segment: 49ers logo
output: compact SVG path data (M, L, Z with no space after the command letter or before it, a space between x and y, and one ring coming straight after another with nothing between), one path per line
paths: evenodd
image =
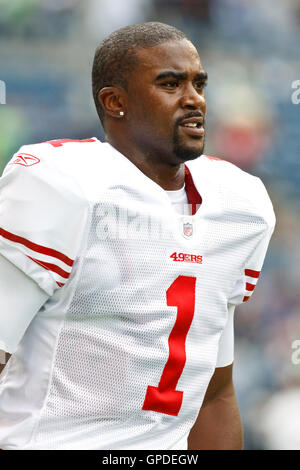
M36 164L40 162L40 159L32 155L24 153L20 153L16 155L10 163L11 164L18 164L24 166L31 166Z
M186 262L193 263L202 264L203 258L202 260L202 256L198 255L182 253L180 253L175 252L169 257L173 259L173 261L182 262Z

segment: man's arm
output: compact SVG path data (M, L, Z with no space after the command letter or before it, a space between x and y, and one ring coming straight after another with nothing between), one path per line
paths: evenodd
M0 254L0 350L6 352L6 356L1 354L0 359L0 372L4 368L5 364L1 363L7 361L11 353L17 349L17 346L32 319L49 297L32 279L28 277L14 265Z
M240 415L232 379L232 374L233 364L228 366L216 368L210 382L201 408L196 421L190 432L188 440L188 450L241 450L243 446L242 427Z

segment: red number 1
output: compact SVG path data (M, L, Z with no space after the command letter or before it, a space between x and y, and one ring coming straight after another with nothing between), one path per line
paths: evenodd
M196 277L180 276L171 284L166 293L167 303L168 306L177 306L177 317L173 328L169 336L168 342L169 346L169 356L161 376L158 386L148 386L142 410L150 410L166 414L177 416L181 408L183 396L183 391L176 390L176 386L185 366L186 358L185 343L187 335L193 319L195 307L195 291Z

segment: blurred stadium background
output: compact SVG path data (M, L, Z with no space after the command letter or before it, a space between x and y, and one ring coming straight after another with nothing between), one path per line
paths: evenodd
M6 104L0 104L0 167L1 173L9 158L23 144L61 138L104 137L92 100L90 73L95 48L104 36L120 27L142 21L162 21L178 27L186 33L198 48L202 62L210 77L207 92L208 109L206 153L231 161L249 172L262 178L272 199L277 218L277 226L266 260L262 276L252 300L236 311L235 382L245 433L245 449L300 449L300 365L292 362L292 343L300 337L300 298L299 294L300 236L300 142L299 129L300 105L292 103L292 82L300 78L300 0L161 0L0 0L0 79L6 83Z

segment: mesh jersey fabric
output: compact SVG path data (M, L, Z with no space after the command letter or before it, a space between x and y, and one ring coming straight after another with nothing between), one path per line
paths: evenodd
M216 367L224 367L229 365L233 363L234 357L234 312L235 308L232 304L228 309L228 319L224 329L220 337L218 348L218 354L216 362ZM169 197L175 210L180 214L185 214L192 213L191 207L189 203L186 190L184 185L181 189L177 190L170 191L166 191L166 193Z
M195 215L181 215L176 212L164 191L111 146L96 139L81 142L47 143L23 147L7 166L1 183L0 212L0 252L51 296L34 318L1 376L0 391L0 447L6 449L186 449L186 438L197 416L207 387L216 365L219 341L226 324L229 308L249 299L259 276L275 220L271 203L261 181L228 163L203 156L186 164L203 201ZM32 165L18 163L18 153L29 155L36 159ZM24 185L28 190L24 201L21 196Z
M41 306L46 302L48 295L43 291L39 287L34 281L13 264L0 254L0 291L2 311L7 313L0 315L0 328L1 334L0 349L9 352L11 355L16 349L29 324ZM233 361L233 311L219 341L218 358L216 366L221 367L231 364ZM179 214L184 214L189 206L187 194L184 187L178 191L166 191L171 200L172 205ZM16 293L16 285L17 287L17 296Z

